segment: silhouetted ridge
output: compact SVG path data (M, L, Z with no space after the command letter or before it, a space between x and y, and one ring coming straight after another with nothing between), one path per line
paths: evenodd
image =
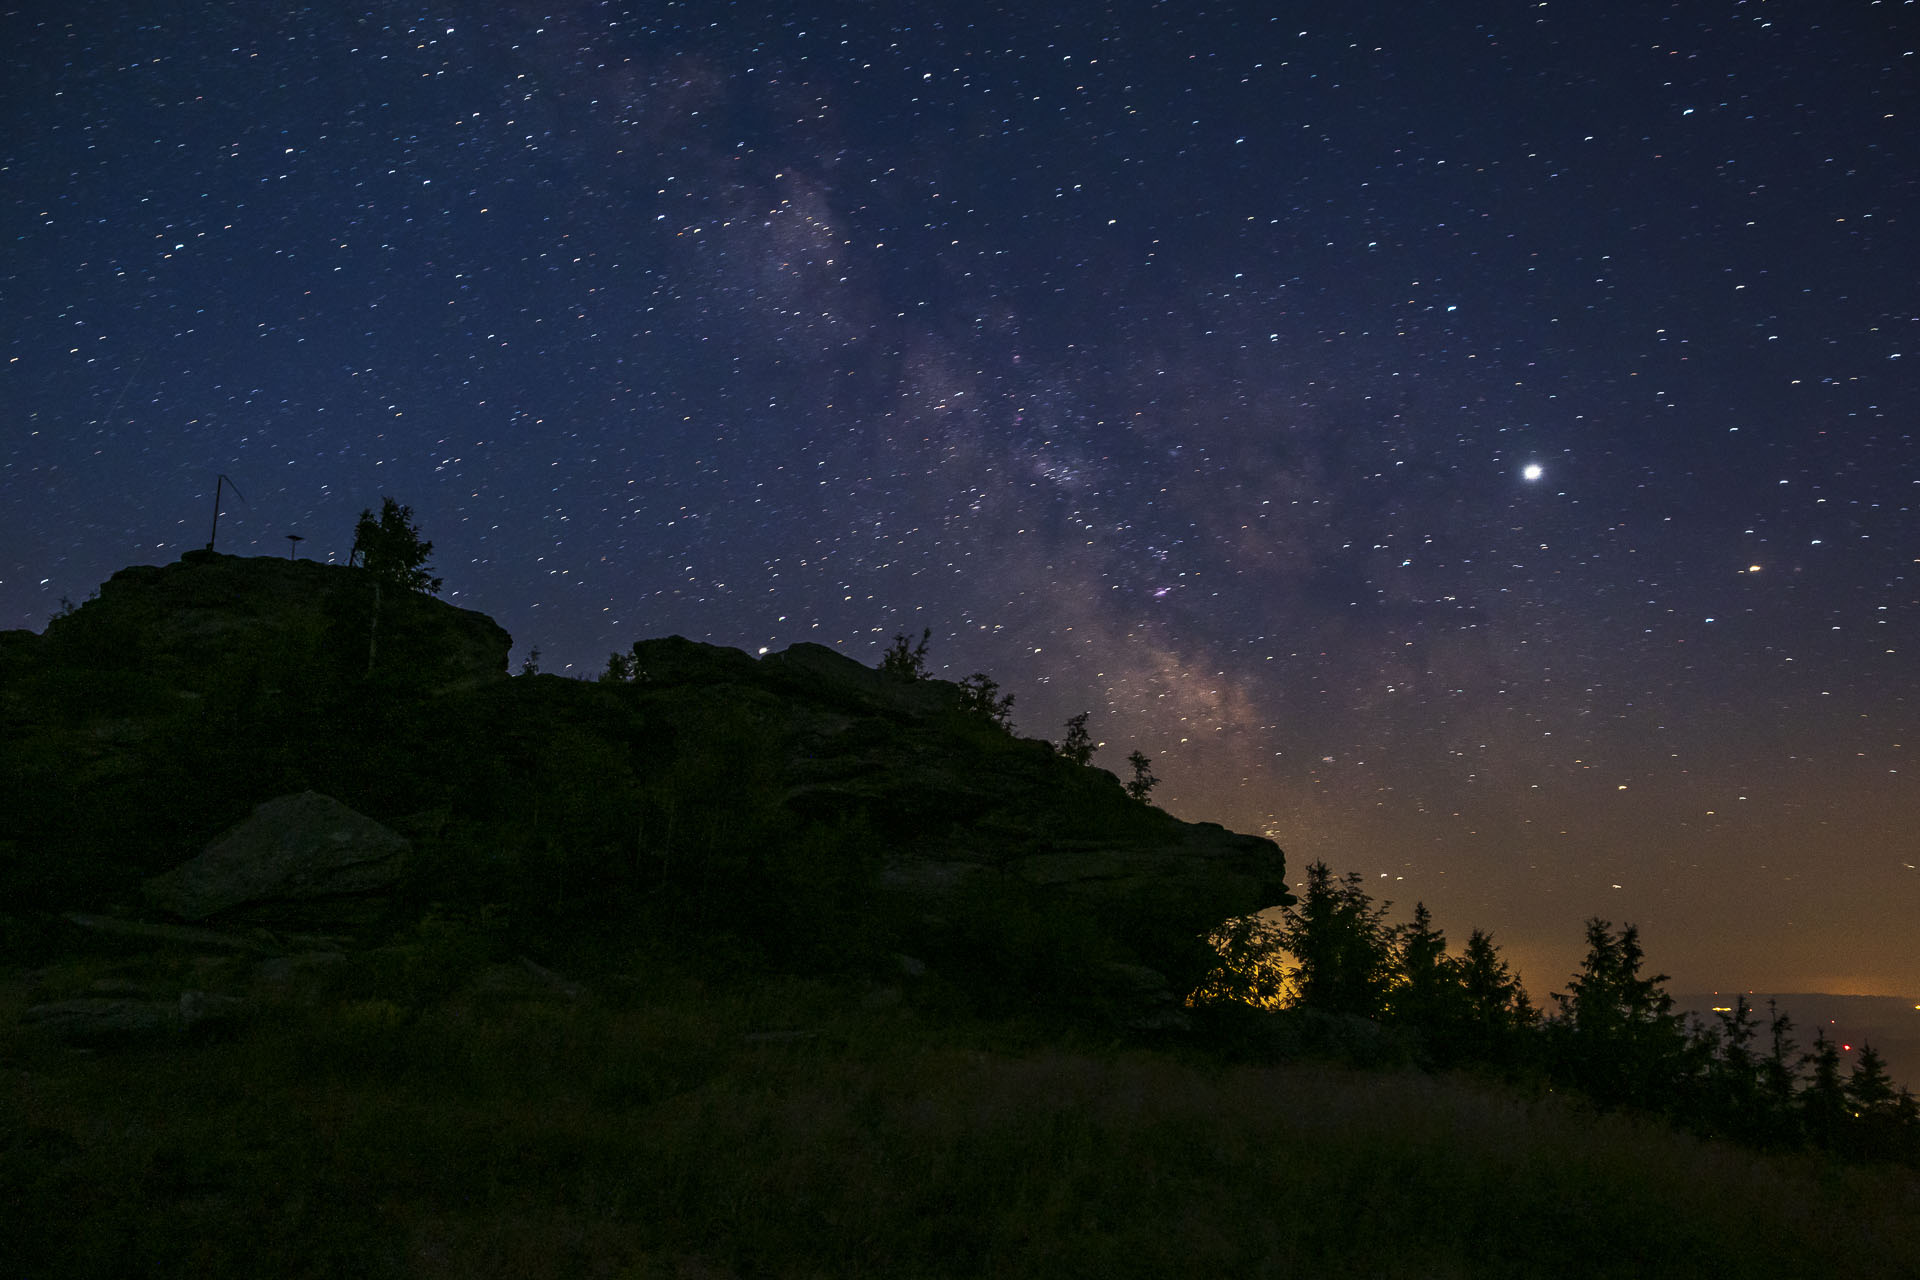
M727 931L786 964L885 965L904 953L982 1000L1091 1009L1117 991L1123 1018L1170 1021L1211 958L1203 936L1223 919L1288 901L1282 854L1271 841L1176 819L1128 795L1117 778L1006 730L990 683L902 678L805 642L761 658L679 637L640 641L615 665L627 679L505 678L510 637L486 616L387 585L360 568L195 552L168 566L128 568L39 638L10 633L0 651L8 677L0 765L9 792L27 798L9 817L7 879L17 901L44 910L135 908L139 881L181 865L272 798L313 791L400 831L416 844L408 881L392 891L392 920L433 901L505 912L528 937Z

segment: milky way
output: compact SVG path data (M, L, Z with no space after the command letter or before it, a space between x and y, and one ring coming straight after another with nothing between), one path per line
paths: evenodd
M1919 297L1916 4L1718 3L1702 5L1196 6L817 6L762 15L715 3L495 5L479 17L407 7L91 6L84 23L7 15L0 169L0 625L36 628L126 563L164 562L206 542L217 475L231 476L220 550L344 560L355 515L388 494L413 507L452 602L493 614L546 669L590 675L634 639L676 632L753 651L811 639L874 663L892 635L929 629L936 672L999 679L1023 733L1054 738L1084 709L1110 769L1144 750L1170 811L1275 835L1293 859L1364 871L1402 909L1423 898L1453 935L1491 928L1539 995L1565 981L1588 915L1639 922L1652 959L1684 985L1920 991L1920 792L1907 760L1915 731Z

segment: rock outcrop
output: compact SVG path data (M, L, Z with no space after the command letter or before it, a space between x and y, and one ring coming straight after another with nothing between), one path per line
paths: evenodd
M42 655L60 662L142 674L173 693L204 694L224 681L243 675L273 684L298 683L316 672L340 676L388 675L435 693L505 678L511 637L488 616L423 595L387 590L377 597L369 575L351 568L305 560L233 556L197 550L166 566L128 566L103 583L96 597L48 626Z
M1007 731L954 684L874 670L817 643L760 656L676 637L642 641L614 669L632 678L587 682L546 675L505 678L510 637L489 619L422 596L376 597L364 572L336 566L192 553L175 565L126 569L43 635L0 635L0 791L20 797L0 825L0 895L51 912L153 909L190 922L349 902L383 890L415 903L467 903L557 934L626 928L736 930L768 954L842 965L912 953L939 979L1012 994L1045 990L1070 1003L1098 985L1138 1018L1161 1019L1211 960L1201 938L1223 919L1288 902L1283 855L1271 841L1177 819L1127 795L1116 776Z
M269 800L194 859L146 882L145 895L150 904L181 918L198 922L235 909L320 904L377 893L392 888L400 878L409 841L328 796L309 791Z
M505 681L511 637L487 616L425 596L376 590L361 570L301 560L238 557L197 551L165 566L132 566L113 575L93 598L51 623L44 634L0 632L0 791L11 798L0 814L0 851L15 845L19 858L0 858L0 896L33 899L64 907L90 905L82 892L125 892L147 875L181 862L265 799L310 787L351 798L363 810L380 807L370 779L397 775L386 748L406 744L425 708Z
M674 637L635 645L635 682L549 689L584 704L567 722L626 723L628 751L645 751L656 768L682 773L685 789L732 769L740 808L776 811L782 831L857 831L875 870L869 891L903 913L915 935L897 939L907 951L954 955L1018 918L1048 939L1085 930L1095 970L1155 1006L1165 1003L1166 986L1140 980L1149 969L1189 981L1198 938L1225 918L1289 902L1283 857L1272 841L1203 823L1186 823L1130 797L1113 773L1068 761L1045 742L1017 737L971 709L958 685L934 679L910 680L869 668L819 644L802 644L759 658ZM813 889L803 868L784 892L805 895ZM824 865L814 869L823 882L845 868ZM694 806L676 798L682 821ZM621 789L610 775L602 794Z

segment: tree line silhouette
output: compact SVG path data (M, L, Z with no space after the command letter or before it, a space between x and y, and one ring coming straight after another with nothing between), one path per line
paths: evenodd
M1804 1051L1793 1037L1791 1019L1770 1000L1763 1015L1743 996L1705 1023L1675 1010L1662 973L1649 973L1637 926L1594 918L1586 921L1587 954L1549 1010L1536 1008L1489 934L1476 928L1456 954L1424 905L1416 903L1410 923L1389 923L1389 903L1374 900L1358 872L1338 876L1323 862L1314 862L1296 903L1279 913L1228 920L1209 938L1221 962L1188 1002L1198 1013L1215 1017L1245 1042L1292 1028L1287 1043L1379 1060L1408 1060L1434 1070L1461 1069L1578 1091L1599 1106L1659 1113L1696 1132L1774 1149L1812 1147L1851 1158L1920 1164L1920 1105L1911 1091L1892 1082L1881 1054L1866 1044L1846 1070L1838 1046L1820 1029Z

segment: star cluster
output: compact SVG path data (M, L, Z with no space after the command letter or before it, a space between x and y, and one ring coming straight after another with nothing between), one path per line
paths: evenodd
M1570 971L1586 915L1638 921L1657 964L1696 985L1891 991L1920 989L1914 783L1920 396L1908 369L1920 331L1913 1L1266 9L1181 3L948 6L511 3L439 14L386 0L357 8L113 4L68 18L8 14L0 166L0 625L35 627L117 569L205 545L217 475L233 478L219 549L343 560L356 513L388 494L413 507L453 602L496 616L547 669L589 675L636 638L677 633L754 650L811 639L873 663L893 635L931 628L937 673L992 672L1033 736L1086 709L1109 768L1135 748L1152 757L1166 808L1279 838L1297 869L1315 857L1379 877L1380 895L1493 931L1541 991Z

